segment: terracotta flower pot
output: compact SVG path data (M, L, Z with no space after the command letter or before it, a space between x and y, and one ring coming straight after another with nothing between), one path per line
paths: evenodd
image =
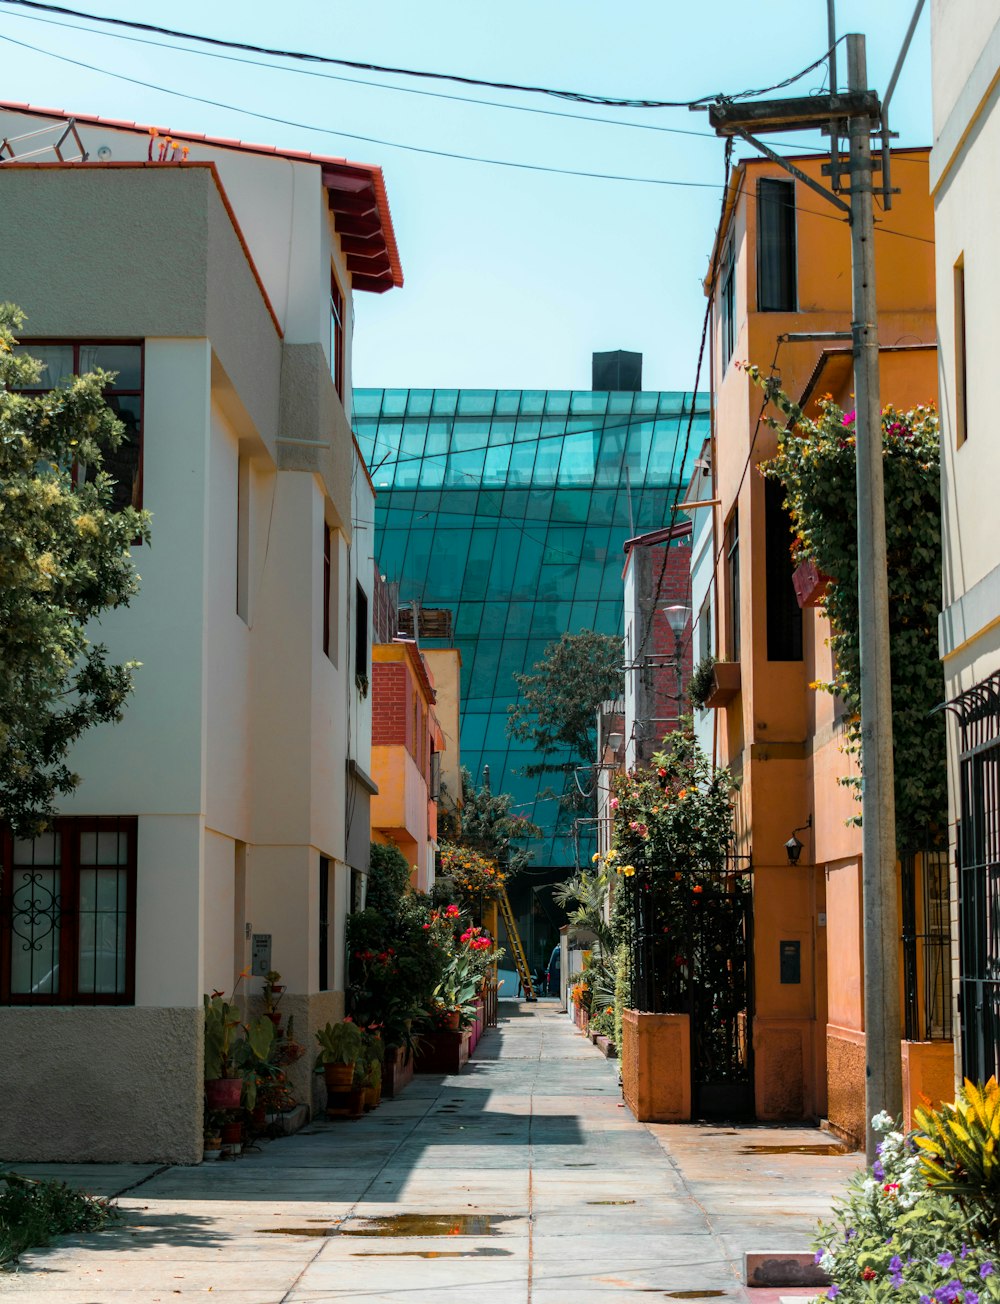
M355 1064L352 1062L348 1064L336 1064L328 1063L323 1065L324 1078L328 1091L339 1092L345 1092L351 1089L354 1077Z
M222 1078L205 1081L206 1104L210 1111L221 1111L239 1108L240 1104L243 1083L242 1078Z
M459 1030L460 1020L460 1011L456 1009L447 1012L442 1026L447 1030L454 1031Z

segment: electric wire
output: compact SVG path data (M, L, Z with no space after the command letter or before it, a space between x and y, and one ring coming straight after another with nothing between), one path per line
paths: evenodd
M611 127L654 132L717 141L718 137L715 132L673 127L658 123L625 121L527 105L460 95L406 85L400 86L300 67L288 67L259 60L224 54L216 50L185 49L179 46L113 31L105 32L25 12L10 17L89 35L141 45L151 48L218 60L258 69L265 69L332 82L451 102ZM801 151L802 141L772 141L771 145Z
M830 54L828 50L802 70L770 86L723 95L715 92L692 99L671 101L614 97L569 90L476 78L461 74L412 69L259 45L192 33L159 25L86 12L37 0L0 0L2 4L160 35L222 48L298 61L350 68L354 70L451 82L491 89L545 95L581 103L629 108L695 108L720 99L731 101L759 96L793 85L827 61Z
M0 40L59 61L154 91L273 123L335 137L423 155L542 173L673 187L717 190L715 183L643 177L560 168L517 161L497 159L400 143L371 136L334 130L259 112L183 91L178 91L46 50L0 33ZM183 138L187 133L178 130L177 135ZM14 0L0 0L0 3L10 3Z
M719 245L717 241L713 251L705 314L703 318L694 384L692 393L698 392L708 332L714 306L714 293L719 271ZM636 650L630 650L629 655L636 661L641 660L646 645L650 636L667 569L664 564L659 576L656 589L645 624L645 629L641 640ZM732 150L732 137L726 139L722 209L717 224L721 230L727 199ZM678 482L671 508L668 529L672 531L676 523L682 487ZM686 461L692 432L694 412L693 406L687 429L684 452L681 461L682 467Z
M714 190L719 188L716 183L670 178L658 178L561 168L512 160L504 160L440 150L330 129L286 119L165 87L49 51L0 33L0 40L30 50L35 53L147 89L273 123L330 136L441 158L540 173L628 183L683 188ZM934 240L877 225L873 228L878 233L932 245ZM849 219L799 205L793 205L795 211L846 224ZM735 192L755 201L756 196L750 191L741 189ZM180 137L192 138L190 133L179 130L174 133ZM0 0L1 5L14 0Z

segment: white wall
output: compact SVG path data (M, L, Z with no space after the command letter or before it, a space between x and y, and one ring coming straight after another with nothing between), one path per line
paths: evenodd
M714 508L695 509L691 514L693 528L691 558L692 619L695 623L692 636L692 666L696 667L703 658L716 653L717 614L715 610L715 596L713 580L716 543L713 530ZM693 708L695 734L701 746L711 758L713 752L715 714L714 710Z

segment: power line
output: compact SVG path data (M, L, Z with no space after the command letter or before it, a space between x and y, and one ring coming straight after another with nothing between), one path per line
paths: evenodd
M715 93L688 100L666 101L611 97L582 92L475 78L460 74L404 68L240 42L110 16L93 14L36 0L0 0L1 3L38 11L200 43L216 47L293 60L351 68L355 70L446 81L498 90L547 95L576 102L627 108L692 108L720 98L730 100L756 97L792 85L825 62L829 56L829 50L799 72L771 86L724 95Z
M49 58L150 90L276 124L316 133L434 157L547 174L671 187L718 190L716 183L667 178L658 178L561 168L512 160L501 160L397 142L290 120L152 83L79 60L0 34L0 40ZM875 225L875 231L934 245L933 240ZM795 210L835 221L842 220L832 214L794 204ZM23 0L0 0L0 4L19 3ZM737 192L755 198L750 191L741 190ZM608 124L641 127L645 124ZM184 136L185 132L177 129L173 134ZM582 117L583 121L602 121Z
M719 139L715 132L673 127L657 123L625 121L501 101L484 99L406 85L400 86L301 67L286 67L282 65L223 53L217 50L186 49L178 45L113 31L106 32L34 14L11 15L22 20L107 39L122 41L151 48L218 60L258 69L262 68L331 82L456 103L616 128L646 131L715 141ZM771 140L772 146L802 151L804 142Z
M717 241L713 251L710 282L705 313L703 318L694 384L692 393L698 392L709 326L713 311L714 293L719 267L718 251L719 245ZM667 570L665 563L661 570L641 641L636 648L628 653L633 661L640 661L652 630L655 615ZM723 200L718 225L720 229L725 215L732 150L732 137L727 137L724 164ZM672 531L675 526L683 487L679 482L672 502L668 529ZM692 408L687 430L684 450L681 463L682 467L687 458L695 413Z
M359 134L337 131L271 115L152 83L75 59L0 34L0 40L56 60L144 88L277 124L330 136L436 157L550 174L683 188L718 189L715 183L594 172L476 156L401 143ZM0 3L14 3L22 0L0 0Z
M304 68L291 68L259 60L224 54L216 50L185 49L178 45L125 34L121 32L105 32L32 14L13 15L24 21L39 23L102 38L128 42L152 48L219 60L258 69L263 68L326 81L451 102L618 128L648 131L716 141L719 137L713 132L677 128L661 124L624 121L500 101L482 99L411 86L399 86ZM801 142L772 142L771 143L801 150Z

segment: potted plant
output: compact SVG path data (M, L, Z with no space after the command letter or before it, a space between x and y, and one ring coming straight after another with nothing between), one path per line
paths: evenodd
M245 1037L234 1046L233 1062L240 1074L242 1102L251 1113L256 1109L258 1088L262 1081L270 1078L278 1071L273 1059L276 1038L274 1024L263 1016L244 1027Z
M204 1128L203 1155L204 1161L215 1161L220 1158L222 1150L222 1126L225 1120L225 1116L216 1111L209 1111L207 1115Z
M479 980L472 961L466 953L458 952L449 959L442 978L432 992L432 1004L441 1025L447 1030L455 1031L475 1019L475 1007L472 1003L478 987Z
M368 1111L376 1107L381 1095L382 1066L384 1059L384 1046L378 1033L367 1029L362 1031L362 1048L355 1069L354 1085L363 1087L365 1094L364 1109Z
M705 710L708 699L714 689L714 678L713 669L717 662L715 655L709 654L700 660L693 669L687 687L687 696L692 706L700 710Z
M208 1109L215 1111L239 1108L244 1078L232 1059L236 1042L236 1032L241 1024L241 1011L235 1003L227 1000L221 992L214 992L211 997L204 996L205 1030L205 1090Z
M275 1027L276 1031L280 1035L281 1014L278 1008L282 996L286 988L281 982L281 973L271 969L265 976L264 985L262 993L265 1007L265 1015Z
M228 1119L221 1127L220 1135L222 1152L234 1157L238 1157L242 1150L243 1128L243 1123L241 1119Z
M314 1033L319 1046L313 1071L323 1071L328 1091L350 1091L354 1079L355 1065L362 1049L361 1029L350 1020L344 1020L335 1024L329 1023Z

